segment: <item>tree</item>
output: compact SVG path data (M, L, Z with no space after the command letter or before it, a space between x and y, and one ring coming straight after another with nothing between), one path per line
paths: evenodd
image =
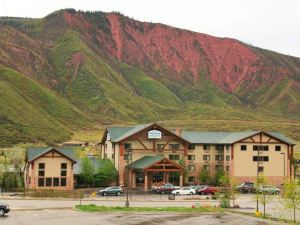
M223 177L225 173L224 173L223 169L220 169L216 171L215 174L213 184L216 186L220 186L220 178Z
M291 180L284 183L284 193L285 207L293 211L293 220L296 224L296 210L300 208L300 186L295 180Z
M81 167L80 176L84 183L90 185L92 182L95 171L94 172L94 167L92 163L89 158L86 157L81 160Z
M203 167L199 173L199 181L203 184L211 183L210 182L210 174L208 170L204 168Z
M257 196L256 194L258 200L263 206L263 211L264 219L266 216L266 205L272 201L274 197L275 196L263 190L259 190L259 187L262 186L266 185L268 184L268 180L264 176L260 176L258 180L257 191Z
M219 183L223 186L225 187L225 193L224 197L226 198L230 201L231 198L232 200L232 204L234 208L235 204L235 200L237 191L237 186L238 184L235 178L230 176L228 173L226 173L221 177L219 179ZM230 203L229 201L229 205L230 207Z
M103 165L98 169L97 174L97 182L105 186L107 186L111 185L112 182L116 180L117 176L117 172L115 168L115 167L110 160L103 160Z

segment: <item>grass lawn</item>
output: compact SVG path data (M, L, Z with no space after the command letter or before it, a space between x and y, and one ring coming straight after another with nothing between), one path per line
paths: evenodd
M186 207L128 207L130 208L116 206L116 207L97 206L92 204L88 205L76 205L75 208L81 210L81 211L94 212L107 212L105 211L114 212L126 211L135 212L223 212L223 210L219 208L207 207L190 208Z

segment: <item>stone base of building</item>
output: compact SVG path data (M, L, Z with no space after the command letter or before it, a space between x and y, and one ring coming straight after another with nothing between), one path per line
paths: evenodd
M282 176L269 176L265 177L267 181L268 184L271 185L278 186L282 186L284 183L284 177ZM256 183L257 179L257 177L256 176L252 177L254 176L235 176L235 180L236 179L238 183L241 183L249 181ZM287 178L286 178L287 180L289 179Z

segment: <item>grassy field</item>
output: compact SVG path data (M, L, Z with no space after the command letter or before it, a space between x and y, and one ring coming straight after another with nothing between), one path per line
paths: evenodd
M133 212L222 212L223 210L219 208L207 207L190 208L186 207L128 207L130 208L122 207L115 207L97 206L92 204L90 205L75 205L76 209L78 209L82 211L93 212L103 212L107 211L112 212L120 211Z

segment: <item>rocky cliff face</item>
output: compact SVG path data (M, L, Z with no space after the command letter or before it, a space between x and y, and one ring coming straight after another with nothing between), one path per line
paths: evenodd
M8 18L0 18L0 64L2 68L13 70L33 81L47 91L53 92L73 107L79 114L93 118L101 122L106 121L137 121L161 119L162 112L168 116L186 104L203 104L218 107L230 106L235 107L247 106L251 108L261 108L284 114L296 118L300 115L300 59L247 45L237 40L226 38L219 38L208 35L175 28L161 24L156 24L136 21L117 13L87 12L80 12L70 9L55 12L42 19Z

